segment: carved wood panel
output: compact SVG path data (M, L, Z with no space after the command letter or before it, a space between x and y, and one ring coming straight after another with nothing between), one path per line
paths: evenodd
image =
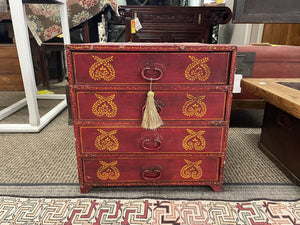
M211 43L212 27L216 25L228 23L231 18L231 12L229 8L225 7L175 7L153 6L121 6L120 10L126 12L124 13L126 28L126 41L139 42L194 42ZM142 29L133 34L131 32L131 25L130 21L137 17L142 25Z

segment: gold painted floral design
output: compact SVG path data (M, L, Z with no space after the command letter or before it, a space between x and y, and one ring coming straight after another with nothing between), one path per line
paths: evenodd
M97 171L97 177L101 180L117 180L119 178L120 174L120 173L116 166L119 163L116 161L112 161L114 162L108 163L103 161L99 161L101 165L101 166Z
M201 160L194 162L190 161L186 159L183 160L187 163L185 166L184 165L180 172L181 177L187 179L191 178L196 180L201 178L202 176L202 170L200 166L199 166L202 162L202 160Z
M185 150L195 150L200 151L206 148L206 142L203 136L202 135L206 132L202 130L198 131L197 132L190 129L186 129L189 134L189 135L184 138L182 144L182 145Z
M185 71L185 75L186 79L193 81L197 80L198 79L200 81L205 81L209 78L210 74L210 70L207 64L206 64L209 60L209 58L207 57L201 59L197 59L197 58L193 56L189 56L189 57L192 61L193 62L189 65Z
M110 117L114 117L117 113L117 107L113 100L115 98L115 94L105 97L99 94L95 94L95 96L99 99L93 104L92 109L93 114L99 117L103 116Z
M114 136L117 132L117 130L108 131L108 132L105 131L101 129L97 129L100 133L100 134L95 140L95 144L96 148L102 151L106 150L109 151L114 151L118 149L119 145L118 139Z
M183 106L182 111L185 116L192 117L190 116L202 117L206 114L207 110L206 105L203 101L204 100L206 96L194 96L190 94L186 94L186 95L189 100L186 102L185 102Z
M94 80L98 80L102 79L106 81L110 81L114 79L115 77L115 71L113 67L110 63L112 60L113 62L113 56L110 57L105 59L102 59L96 56L92 56L95 60L96 62L90 67L89 72L90 77Z

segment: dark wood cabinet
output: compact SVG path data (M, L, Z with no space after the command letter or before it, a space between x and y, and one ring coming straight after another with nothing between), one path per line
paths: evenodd
M269 103L266 103L263 124L259 146L268 157L293 181L300 186L300 166L299 162L300 154L299 148L300 144L300 119L299 119L284 111L276 107Z
M126 31L126 41L137 42L188 42L211 43L212 32L213 26L220 24L225 24L229 22L231 18L231 10L227 7L187 7L153 6L120 6L120 12L125 19ZM131 31L131 19L138 18L143 28L133 33Z

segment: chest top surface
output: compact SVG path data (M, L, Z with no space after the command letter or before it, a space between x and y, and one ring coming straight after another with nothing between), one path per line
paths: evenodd
M126 51L124 52L131 51L138 51L136 52L143 51L153 52L166 51L176 51L180 52L189 51L235 51L237 46L229 45L215 45L211 44L191 43L106 43L102 44L96 43L90 43L88 44L72 44L66 45L66 50L77 51Z

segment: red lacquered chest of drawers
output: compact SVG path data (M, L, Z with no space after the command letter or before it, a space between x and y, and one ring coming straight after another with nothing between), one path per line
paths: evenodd
M66 49L71 103L73 116L79 179L81 192L86 192L95 186L136 186L159 185L209 185L215 191L221 191L224 169L229 121L232 97L233 81L236 59L236 48L232 46L175 43L140 44L117 43L113 44L98 44L68 45ZM148 92L150 88L154 91L156 108L163 122L162 126L154 130L141 128L142 117Z

